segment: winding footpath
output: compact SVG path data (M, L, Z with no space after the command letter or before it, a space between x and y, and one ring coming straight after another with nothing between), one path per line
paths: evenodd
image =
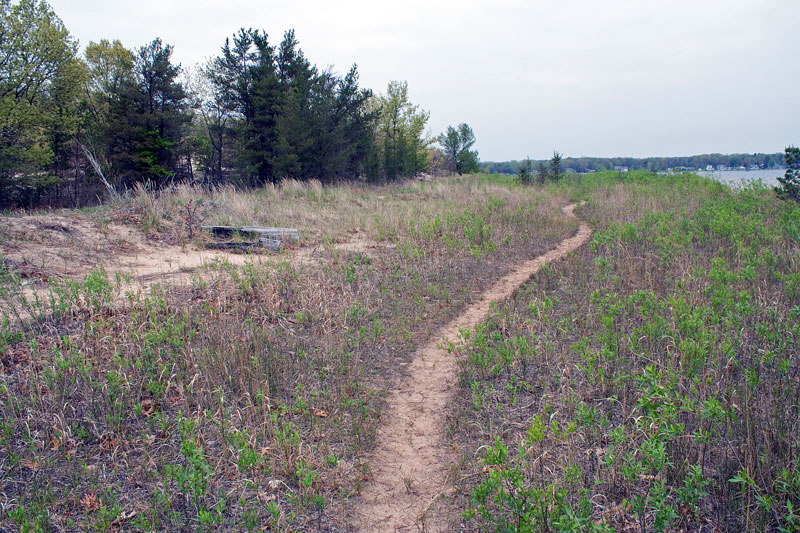
M471 329L486 317L492 303L509 296L545 264L558 260L587 242L592 232L588 224L581 222L576 235L562 241L552 250L520 265L494 285L460 316L445 326L415 353L406 378L389 394L383 413L384 422L378 432L376 448L370 458L371 479L363 488L360 496L355 502L354 523L358 532L426 531L447 531L447 515L437 504L438 497L449 488L448 472L457 457L446 445L444 410L456 392L458 369L455 355L447 351L447 343L456 341L462 328ZM574 218L575 203L562 208L565 214Z

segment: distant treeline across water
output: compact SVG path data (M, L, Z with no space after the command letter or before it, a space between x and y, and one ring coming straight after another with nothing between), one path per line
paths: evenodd
M562 157L562 168L568 172L587 172L605 170L628 170L643 169L655 171L703 171L740 170L738 171L780 168L784 166L783 151L769 154L758 153L752 154L707 154L678 157L657 157L643 158L621 157L606 158L584 157ZM513 161L497 162L486 161L481 164L482 171L489 173L518 174L522 159ZM537 169L540 163L548 164L548 160L532 160L532 168Z

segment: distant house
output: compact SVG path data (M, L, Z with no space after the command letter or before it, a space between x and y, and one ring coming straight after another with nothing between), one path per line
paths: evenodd
M709 165L706 166L705 170L708 171L712 171L714 170L714 166L709 164Z
M626 166L621 166L617 165L612 168L616 171L617 171L625 173L628 172L628 167Z

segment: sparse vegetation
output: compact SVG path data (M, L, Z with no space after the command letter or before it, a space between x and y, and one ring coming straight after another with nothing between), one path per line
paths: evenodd
M449 408L449 438L463 453L454 503L463 510L461 529L513 531L710 530L797 531L800 501L798 349L800 209L757 184L736 191L690 174L667 177L639 171L564 178L538 187L517 187L513 178L479 176L377 187L328 187L289 181L253 191L176 187L156 195L143 188L122 204L72 216L106 220L114 213L137 213L125 222L155 238L187 242L200 237L187 229L201 223L288 224L301 228L304 242L317 250L301 262L292 249L261 264L212 263L188 285L163 285L125 294L126 278L100 267L81 280L51 280L52 297L28 299L19 262L4 261L0 298L0 402L1 526L25 531L107 529L302 530L347 528L347 507L365 480L382 401L414 348L516 262L539 254L576 229L558 210L570 200L588 200L577 213L596 228L591 243L558 264L546 266L509 301L503 302L455 348L462 364L459 401ZM362 238L373 247L340 248L338 242ZM3 231L8 246L22 238L8 223Z
M589 203L578 212L596 226L594 239L567 261L541 271L513 300L501 305L462 345L461 402L452 412L452 439L460 444L465 461L457 483L467 528L474 530L521 531L799 531L800 465L796 441L800 430L800 355L797 349L800 265L800 210L795 203L777 201L766 186L753 186L737 191L690 174L668 178L635 171L620 180L608 172L564 186Z
M199 221L273 224L281 221L301 228L304 241L316 247L313 261L297 263L291 250L261 264L235 265L219 261L196 273L192 283L130 292L115 274L100 268L81 281L53 281L54 297L27 301L19 273L11 263L3 272L0 396L1 526L21 529L240 530L268 526L278 530L334 529L345 526L343 507L365 479L365 452L370 449L383 396L415 347L518 260L539 254L576 228L559 210L565 199L555 190L520 189L479 177L380 187L324 187L290 182L245 193L223 188L210 193L184 186L154 195L143 189L126 204L96 210L86 216L106 218L113 212L138 212L129 223L156 238L183 235L188 204ZM381 247L346 250L333 245L356 233ZM20 314L7 311L12 303Z

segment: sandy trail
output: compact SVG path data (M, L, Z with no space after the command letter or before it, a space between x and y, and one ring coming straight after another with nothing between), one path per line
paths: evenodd
M529 279L542 265L559 259L586 243L591 234L591 228L582 222L575 236L561 241L557 247L534 259L524 262L483 294L478 302L471 306L460 316L445 326L415 353L406 378L389 395L382 416L384 420L378 432L376 449L370 459L372 479L365 486L355 504L355 525L358 531L366 532L385 531L445 531L447 527L446 513L435 505L439 495L447 489L448 471L456 458L445 446L443 412L455 393L458 372L456 357L446 351L447 343L456 341L462 328L472 328L487 316L491 303L509 297L514 290ZM563 208L564 213L574 218L575 203Z

